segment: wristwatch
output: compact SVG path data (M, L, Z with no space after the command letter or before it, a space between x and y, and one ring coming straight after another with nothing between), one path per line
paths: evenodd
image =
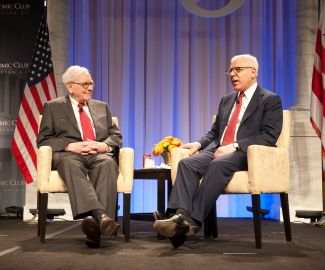
M239 151L240 149L239 145L237 144L239 143L234 142L233 145L235 147L236 151Z

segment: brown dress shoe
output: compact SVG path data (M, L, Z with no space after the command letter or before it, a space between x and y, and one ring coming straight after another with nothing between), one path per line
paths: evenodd
M166 237L185 236L186 234L189 230L189 225L185 223L183 218L181 214L177 214L168 219L161 220L157 220L154 222L153 227L158 233Z
M85 241L86 245L90 248L98 248L100 247L101 235L98 224L92 216L88 216L82 220L82 230L86 235L87 237Z
M115 234L119 228L120 226L119 224L105 214L102 214L100 219L99 226L100 231L103 237L104 236L111 236Z

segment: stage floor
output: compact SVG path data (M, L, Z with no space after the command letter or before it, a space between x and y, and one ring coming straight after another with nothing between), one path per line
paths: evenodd
M255 249L254 235L252 220L248 219L226 219L222 218L218 220L219 234L218 239L204 239L202 230L197 236L189 238L182 247L176 250L172 248L168 239L158 240L150 222L138 221L131 221L131 239L130 243L124 243L124 235L120 231L116 238L103 239L101 249L89 249L84 244L84 237L80 227L81 222L56 221L51 224L47 225L48 238L45 244L40 243L36 236L37 224L25 224L22 220L14 218L0 217L0 269L44 269L48 270L55 269L66 270L79 269L148 269L152 270L157 269L221 269L260 269L265 270L270 269L274 270L291 269L325 269L325 227L315 227L310 224L292 223L293 242L285 242L283 224L275 221L262 220L262 241L263 247L259 250Z

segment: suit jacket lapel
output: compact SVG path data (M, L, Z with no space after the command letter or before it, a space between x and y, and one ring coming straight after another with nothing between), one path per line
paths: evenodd
M64 102L63 100L64 106L63 106L66 116L67 114L67 117L70 121L76 130L80 133L80 131L75 116L70 99L68 95L65 98Z
M96 127L96 123L98 123L97 118L98 118L98 114L96 110L96 107L93 101L94 100L89 100L87 103L89 110L93 121L94 127L95 125L96 139L98 136L98 128Z
M262 99L263 94L261 91L260 85L259 87L258 85L245 112L241 121L240 126L247 120L252 113L256 110L260 103L261 97Z

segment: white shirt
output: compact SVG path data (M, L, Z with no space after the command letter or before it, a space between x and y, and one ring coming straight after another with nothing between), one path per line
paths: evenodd
M234 141L236 142L237 140L237 132L244 114L254 94L257 87L257 83L254 83L254 84L244 91L244 94L242 100L242 106L238 117L238 121L236 125ZM222 142L224 137L224 135L226 130L230 119L235 107L236 102L233 106L227 125L223 133L220 142L220 146ZM237 95L237 99L238 97L240 93L238 93Z
M70 96L69 97L71 102L75 117L76 118L79 129L82 136L83 139L83 133L80 120L80 115L78 105L79 102L74 99ZM86 102L85 104L84 102L83 110L85 111L87 115L90 119L93 130L95 135L96 135L95 129L92 117L91 116L89 109Z

